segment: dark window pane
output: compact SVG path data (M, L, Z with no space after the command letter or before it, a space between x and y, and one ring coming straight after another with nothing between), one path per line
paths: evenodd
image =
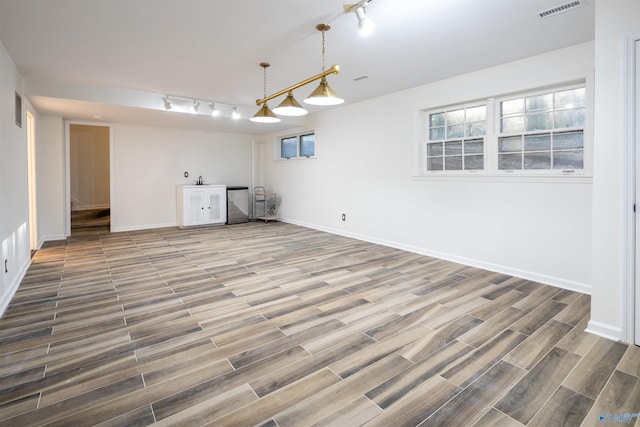
M499 170L522 170L522 154L499 154Z
M445 139L445 128L443 127L438 127L434 128L429 129L429 140L441 140Z
M551 152L536 152L534 153L524 153L524 169L551 169Z
M464 123L459 125L447 126L446 137L447 138L460 138L464 136L464 131L465 127Z
M444 163L443 162L443 158L441 157L435 157L433 158L428 158L427 161L427 170L443 170Z
M315 155L315 134L308 134L304 135L301 135L300 140L300 155L303 156L310 157Z
M466 170L480 170L484 169L484 159L483 155L470 155L464 157L465 167Z
M290 137L286 138L281 138L281 157L284 158L297 157L297 137Z
M524 131L524 116L514 116L516 117L503 118L501 121L501 132L506 133L516 133Z
M486 121L486 106L482 106L474 107L466 109L466 121L467 123L471 122Z
M556 111L555 116L555 128L580 127L584 126L585 116L585 110L583 106L578 108L570 109L560 111Z
M541 134L539 135L529 135L525 136L524 143L524 151L536 151L551 150L551 134Z
M442 141L437 143L431 143L427 144L427 155L430 156L442 156L443 154L443 145Z
M462 154L462 142L460 141L454 141L450 142L446 142L445 145L445 155L458 155Z
M452 125L464 123L465 117L465 112L463 109L459 110L450 111L446 113L446 117L447 125Z
M539 95L526 98L526 110L527 112L548 110L552 109L553 105L553 94L549 94Z
M571 149L582 149L584 144L583 143L583 131L577 131L575 132L568 132L558 133L554 134L553 143L554 150Z
M477 122L467 123L466 126L466 136L480 136L485 135L486 131L485 126L485 121L480 121L482 122Z
M464 142L464 153L466 154L477 153L483 153L483 140L469 140Z
M524 98L507 101L501 102L501 116L505 116L523 114L524 112Z
M553 157L553 169L583 169L584 157L584 152L581 150L577 150L573 151L566 151L554 152Z
M462 170L462 156L447 156L449 157L445 157L445 169L448 170Z
M444 126L445 124L445 114L443 113L438 113L436 114L430 114L430 120L429 118L430 126L431 127L437 127Z
M585 88L578 88L569 90L555 93L555 108L558 109L568 108L572 108L585 105Z
M546 113L539 113L531 114L526 116L526 125L525 130L527 131L544 130L553 128L553 114L550 112Z
M499 139L499 152L517 152L521 151L522 147L522 136L516 136L514 137L504 137Z

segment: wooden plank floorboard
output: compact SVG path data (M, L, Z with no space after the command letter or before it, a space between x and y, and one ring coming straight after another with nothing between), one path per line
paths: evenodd
M600 414L637 413L640 400L640 350L584 332L589 318L590 296L523 279L297 226L276 222L181 230L174 227L118 233L86 232L42 245L0 322L0 426L124 426L168 425L179 426L379 426L598 425Z

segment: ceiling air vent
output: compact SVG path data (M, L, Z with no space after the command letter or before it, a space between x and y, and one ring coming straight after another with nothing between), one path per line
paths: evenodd
M577 0L561 5L539 12L538 15L541 18L545 18L576 8L584 5L585 4L584 0Z

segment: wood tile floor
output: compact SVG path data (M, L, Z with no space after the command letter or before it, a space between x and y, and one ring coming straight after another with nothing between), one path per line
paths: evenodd
M640 412L640 350L583 332L589 317L589 296L483 270L282 223L252 223L223 227L186 230L171 228L124 233L83 235L48 244L34 256L32 265L0 323L0 426L141 426L151 424L185 426L505 426L602 425L601 416L612 425Z

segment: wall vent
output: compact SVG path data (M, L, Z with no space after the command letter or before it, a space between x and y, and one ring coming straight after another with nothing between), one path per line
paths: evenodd
M585 4L584 0L577 0L561 5L539 12L538 15L541 18L545 18L576 8L584 5Z

